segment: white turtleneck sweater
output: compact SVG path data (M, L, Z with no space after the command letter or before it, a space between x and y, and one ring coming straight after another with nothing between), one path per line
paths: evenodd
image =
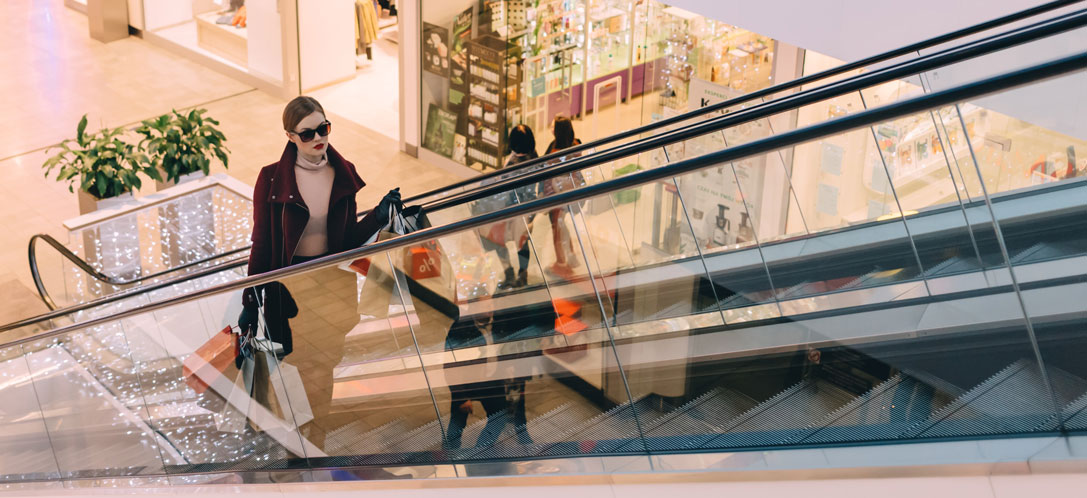
M295 256L316 256L328 253L327 223L331 191L335 175L334 171L328 163L326 156L316 163L309 161L298 154L295 170L296 185L309 212L308 221L295 252Z

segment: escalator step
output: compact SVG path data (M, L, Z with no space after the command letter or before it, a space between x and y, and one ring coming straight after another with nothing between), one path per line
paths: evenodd
M1057 429L1057 420L1052 416L1053 407L1036 363L1032 360L1022 359L1010 365L966 393L906 434L909 437L951 437L973 435L1015 433ZM1087 390L1087 382L1057 368L1049 368L1049 376L1058 399L1073 399Z
M756 401L741 393L727 388L716 388L683 405L677 409L645 426L646 443L651 451L658 451L695 448L701 446L716 436L725 432L724 425L757 405ZM622 451L643 451L641 441L634 441L622 447Z
M1038 242L1028 248L1021 251L1010 258L1013 265L1019 265L1038 261L1063 257L1068 255L1070 251L1060 244L1043 242Z
M725 432L700 447L707 448L721 448L778 445L802 432L851 400L854 396L824 381L803 381L755 407L724 426Z
M560 437L558 442L544 448L536 455L563 455L585 453L613 452L630 442L632 436L637 434L635 418L635 411L644 420L653 419L663 414L653 407L651 399L644 397L633 403L628 403L617 406L580 423Z
M421 455L426 453L436 447L440 447L442 436L442 429L437 419L412 430L397 441L382 449L380 453L374 454L360 460L359 465L395 464L406 463L421 459Z
M936 410L951 402L947 396L935 391L932 387L904 374L898 374L855 399L820 422L811 431L790 440L789 443L810 444L890 440L899 437L917 423L925 420Z
M1085 394L1067 405L1063 411L1065 419L1065 427L1070 430L1087 430L1087 394Z
M923 277L933 277L961 273L976 271L979 267L978 262L976 258L964 258L955 256L932 266L925 270Z
M516 431L507 429L503 436L496 441L494 445L486 448L477 448L463 454L461 458L472 459L514 458L535 455L544 447L559 442L563 432L570 427L580 423L596 415L598 411L583 403L566 402L541 415L529 419L525 429L534 442L530 444L521 444L517 439Z
M325 452L332 456L345 456L368 455L374 453L385 444L385 440L392 434L402 434L409 429L404 418L398 418L369 430L364 430L361 426L362 422L357 420L330 432L326 435Z

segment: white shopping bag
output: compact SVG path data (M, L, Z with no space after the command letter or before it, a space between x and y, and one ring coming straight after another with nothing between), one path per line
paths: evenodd
M255 363L252 358L246 358L243 362L228 396L225 405L216 418L217 430L224 432L241 433L245 430L250 404L252 400L252 380Z
M269 362L269 370L277 370L280 376L270 375L280 410L287 424L291 425L290 414L293 414L293 427L299 427L313 420L314 416L301 378L297 368L293 365L281 362Z

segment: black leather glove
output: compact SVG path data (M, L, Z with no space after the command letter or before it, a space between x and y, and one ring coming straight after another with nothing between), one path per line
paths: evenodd
M401 199L401 195L399 191L399 186L386 194L375 209L375 216L383 222L390 219L393 208L403 212L403 205Z

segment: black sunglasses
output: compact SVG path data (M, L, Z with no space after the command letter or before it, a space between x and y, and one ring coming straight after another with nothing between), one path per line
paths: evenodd
M291 132L299 137L301 141L305 143L313 140L317 134L323 137L328 136L331 130L331 123L327 120L312 129L308 129L298 132Z

